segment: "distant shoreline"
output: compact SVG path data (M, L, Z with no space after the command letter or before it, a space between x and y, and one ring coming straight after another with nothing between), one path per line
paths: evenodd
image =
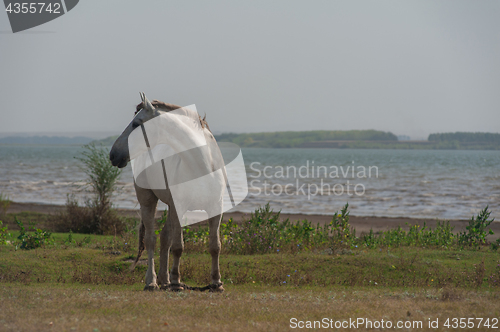
M314 130L312 131L292 131L249 133L224 133L214 135L218 142L230 142L244 148L315 148L338 149L410 149L433 150L500 150L500 133L468 132L431 133L427 140L411 140L409 136L402 135L397 136L390 132L375 130ZM79 136L74 137L56 136L16 136L0 137L0 144L61 145L79 145L92 144L110 146L117 140L118 134L95 140L89 137Z
M327 141L308 142L300 146L290 147L271 147L249 146L242 146L242 148L256 148L279 149L330 149L334 150L341 149L356 149L379 150L423 150L474 151L496 151L500 150L500 146L479 145L449 146L440 146L432 142L424 141L399 141L388 143L372 141L335 141L331 142ZM35 146L43 147L58 146L67 146L80 147L86 144L70 143L60 143L56 144L42 143L0 143L0 146ZM99 141L93 141L89 143L101 144L107 147L111 147L112 144L104 144Z
M280 148L326 148L381 149L426 149L477 150L500 150L500 133L476 133L462 132L430 134L427 140L400 140L394 133L374 130L342 130L330 131L324 130L322 131L301 131L249 133L239 134L231 133L215 135L217 142L231 142L243 147Z

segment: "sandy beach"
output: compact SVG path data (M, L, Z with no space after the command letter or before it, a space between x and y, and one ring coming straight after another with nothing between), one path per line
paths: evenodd
M368 232L371 228L375 232L380 232L400 226L404 229L408 229L407 223L411 225L417 224L423 226L424 222L428 227L435 228L438 219L426 219L399 217L363 217L350 215L350 223L356 230L357 235ZM22 203L12 202L6 213L36 212L47 214L54 214L62 211L66 207L59 205L42 204L32 203ZM280 215L282 220L290 219L290 221L307 220L315 224L319 224L324 225L332 220L332 215L310 214L288 214L284 213ZM223 218L226 222L230 217L238 223L250 217L250 213L234 212L229 213L225 213ZM469 220L450 220L450 224L454 227L454 233L465 230ZM120 215L131 217L139 217L139 209L118 209ZM500 222L495 221L490 225L495 234L488 237L490 241L500 237ZM157 210L157 218L161 218L162 210Z

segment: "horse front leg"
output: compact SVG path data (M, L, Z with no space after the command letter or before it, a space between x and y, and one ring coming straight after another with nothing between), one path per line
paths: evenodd
M144 290L153 290L158 289L157 281L157 277L155 272L154 259L154 254L156 242L156 237L154 224L154 220L157 204L157 199L153 204L149 205L145 205L141 204L141 216L142 222L145 228L144 241L145 245L148 255L148 269L146 273Z
M167 219L160 234L160 266L158 278L160 289L164 290L170 288L170 280L168 271L169 257L169 253L172 242L171 218L172 211L170 207L169 209Z
M219 262L219 257L221 249L220 235L219 231L221 219L221 214L213 217L209 218L209 242L209 251L212 257L211 276L211 291L221 292L225 290L222 286L220 271Z

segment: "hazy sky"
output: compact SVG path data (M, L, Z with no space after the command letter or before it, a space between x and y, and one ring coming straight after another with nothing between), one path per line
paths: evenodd
M209 124L214 132L239 132L304 130L375 129L422 138L433 132L462 131L500 132L500 1L289 1L105 1L83 0L71 11L57 19L22 33L11 34L6 12L0 14L0 132L61 132L94 131L120 132L130 121L142 90L150 98L182 105L196 104L202 116L206 111Z

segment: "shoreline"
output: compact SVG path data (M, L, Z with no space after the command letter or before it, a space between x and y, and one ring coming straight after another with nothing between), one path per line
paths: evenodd
M425 223L428 227L435 228L438 219L429 219L406 217L386 217L364 216L356 216L350 215L349 224L356 229L357 236L363 233L368 233L372 228L375 233L384 231L395 228L399 226L406 231L410 228L405 223L412 225L417 224L421 226ZM58 205L34 203L24 203L12 202L6 213L12 213L33 212L45 214L55 214L61 212L65 209L65 205ZM328 223L332 220L332 215L306 214L297 214L281 213L280 218L282 220L290 219L293 223L298 220L307 220L314 224L324 225ZM232 217L237 223L250 217L250 213L238 212L224 213L223 220L226 221ZM450 225L454 228L453 233L463 232L468 224L468 220L450 220ZM139 209L116 209L121 216L139 218ZM500 222L494 222L490 225L495 234L487 237L491 241L500 238ZM161 217L162 211L158 210L156 215L157 219Z

